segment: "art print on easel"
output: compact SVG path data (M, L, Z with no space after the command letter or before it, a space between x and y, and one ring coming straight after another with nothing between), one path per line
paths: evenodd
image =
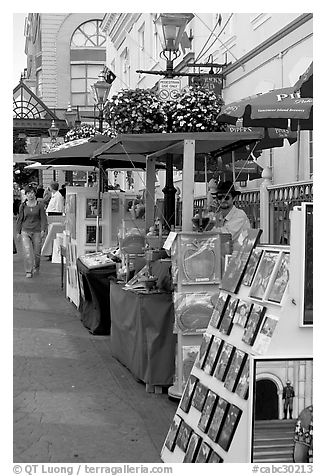
M192 429L190 425L189 425L184 421L182 421L176 438L176 446L178 446L182 451L186 452L187 447L192 431Z
M218 327L218 330L222 333L226 335L229 335L232 329L233 323L233 319L237 306L238 302L238 298L231 297L228 303L221 321Z
M96 237L97 229L96 225L87 225L86 228L86 244L96 244ZM102 243L102 226L100 226L99 229L99 243Z
M200 446L198 452L197 456L195 460L195 463L206 463L210 455L210 453L212 450L211 448L206 442L202 441Z
M245 327L252 307L252 303L239 299L239 300L235 313L233 321L233 323L238 325L244 328Z
M92 218L96 218L98 214L98 199L94 198L86 198L86 209L85 218L87 219ZM101 217L102 207L102 200L100 200L100 207L99 214Z
M222 348L222 346L223 340L216 336L214 336L212 341L211 344L209 352L206 359L205 364L203 368L204 372L210 375L212 374L215 369L215 365L219 356L219 354Z
M247 359L238 382L235 392L238 396L244 399L248 399L249 387L249 359Z
M164 445L171 451L173 451L175 447L176 439L182 420L183 421L179 415L175 415L167 435Z
M235 389L240 377L243 368L248 357L248 354L239 349L235 349L232 358L229 368L228 372L225 379L224 385L230 392L234 392Z
M185 385L187 381L197 357L197 355L199 351L199 345L190 346L186 345L187 346L182 346L182 377L183 385Z
M244 272L253 249L256 245L263 230L257 229L253 229L246 231L247 235L243 239L241 248L232 256L229 264L223 276L220 288L226 291L237 293L239 289Z
M208 392L202 412L201 416L198 423L198 428L199 428L204 432L206 432L209 424L212 417L215 406L217 399L217 394L211 390L208 390Z
M192 375L190 375L185 387L180 404L180 408L186 413L188 412L190 407L192 398L195 390L196 385L198 381L198 378Z
M199 411L201 412L203 408L207 396L208 390L208 389L202 382L198 382L195 389L193 397L191 401L191 405Z
M214 373L214 377L223 382L225 378L230 364L231 356L234 350L234 346L230 344L224 341L224 342L221 353L217 362L216 367Z
M194 462L198 452L200 446L202 441L202 439L199 435L194 432L193 432L190 438L186 452L183 462L184 463L190 463Z
M275 251L265 251L261 259L255 276L250 290L249 296L253 298L262 300L264 296L279 255L279 252Z
M276 327L279 319L275 316L266 316L261 329L257 336L256 340L253 347L254 351L259 354L263 354L267 352L270 343Z
M254 275L256 271L263 252L263 250L258 248L252 249L252 253L248 262L242 282L242 284L247 286L251 286Z
M218 441L217 440L226 415L229 404L226 400L221 397L219 397L215 409L213 416L208 429L208 433L207 433L210 439L214 442Z
M289 271L290 253L283 253L281 259L275 278L272 283L270 292L268 297L268 301L279 303L281 303L284 293L289 281Z
M231 404L229 408L220 435L218 439L218 444L226 451L228 451L230 446L238 424L242 413L242 410L235 405Z
M205 363L210 346L213 339L213 335L205 332L202 337L202 340L201 345L199 349L199 353L198 358L195 364L197 368L202 368Z
M229 299L230 299L230 295L227 292L220 290L218 294L211 297L211 301L214 307L209 324L213 327L217 328L222 318L227 304Z
M264 315L266 311L266 307L262 306L258 304L254 304L253 306L247 322L246 327L243 334L242 341L251 346L254 344L257 335L263 319Z

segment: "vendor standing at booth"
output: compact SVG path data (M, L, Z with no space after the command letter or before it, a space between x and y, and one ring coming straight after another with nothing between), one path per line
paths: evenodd
M235 190L233 183L230 181L226 181L217 183L216 188L212 188L211 193L213 199L211 205L211 210L214 215L215 223L212 230L222 233L230 233L232 237L233 246L237 245L238 239L241 233L251 228L249 220L245 212L234 205L234 199L241 194L240 192Z
M52 195L48 205L46 211L48 215L62 215L62 214L64 210L64 198L60 192L59 191L59 186L58 182L52 182L50 183L51 193Z

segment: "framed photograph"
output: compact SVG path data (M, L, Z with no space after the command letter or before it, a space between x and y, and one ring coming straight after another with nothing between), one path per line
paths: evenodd
M66 199L65 211L66 215L66 229L72 239L76 239L76 194L67 194Z
M242 410L235 405L231 404L227 412L225 420L217 442L225 451L228 451L230 446L242 413Z
M194 363L195 363L200 346L198 345L184 346L183 344L182 349L182 378L183 386L185 385L191 373Z
M167 435L164 445L171 451L173 451L175 447L176 442L176 438L182 421L183 421L179 415L175 415Z
M254 351L259 354L263 354L267 352L270 343L279 319L277 316L266 316L263 322L260 332L258 334L255 342L253 348Z
M203 408L207 396L208 390L208 388L201 382L197 382L192 400L191 401L191 405L199 411L201 412Z
M248 398L249 386L249 358L247 358L244 366L241 373L238 383L236 387L235 392L240 398L246 399Z
M189 410L197 382L199 381L198 378L193 375L190 375L185 387L180 404L180 408L185 412L187 413Z
M279 267L270 287L270 291L267 300L273 302L277 303L281 303L284 293L289 281L289 271L290 253L282 253L281 259L279 263Z
M231 297L229 300L226 308L222 318L219 324L218 329L220 332L226 335L229 335L232 329L234 316L237 306L238 302L238 298Z
M304 215L304 240L303 248L304 256L303 263L304 267L303 272L303 283L304 287L302 291L303 297L302 321L303 325L313 325L313 203L306 202L301 204L302 211Z
M175 326L185 334L195 334L204 332L207 328L213 311L213 307L210 299L210 295L206 293L174 293Z
M275 266L277 262L279 255L279 251L269 251L265 250L258 266L249 294L249 296L253 298L262 300L263 299Z
M258 304L254 304L248 318L248 320L243 334L242 341L251 346L254 344L255 340L264 317L267 308Z
M86 244L96 244L96 225L87 225L86 228ZM102 227L100 224L99 231L99 243L102 243Z
M204 432L206 432L213 414L214 408L215 410L215 405L217 401L217 397L216 393L211 390L208 390L208 392L204 405L201 416L198 423L198 428L199 428Z
M247 354L241 350L236 348L233 354L231 362L225 379L224 386L226 388L231 392L234 392L240 377L243 368L248 357L248 354Z
M198 359L195 364L197 367L202 369L205 363L206 358L209 351L210 346L213 339L213 335L206 332L205 332L202 337L202 341L200 346Z
M239 299L237 307L234 316L233 320L233 324L236 324L244 328L245 327L252 307L252 303Z
M222 318L227 304L229 299L230 299L230 295L227 292L220 290L218 294L211 297L211 301L214 307L209 324L214 328L218 328L218 326Z
M98 199L94 198L86 198L86 209L85 218L88 219L92 218L96 218L98 213ZM100 208L99 213L101 217L102 214L102 200L100 200Z
M226 400L221 397L219 397L215 409L213 416L208 429L208 433L207 433L210 439L215 442L217 441L220 431L224 422L225 417L229 406L229 404Z
M251 229L246 231L246 236L242 240L242 244L240 249L233 254L227 268L224 273L220 287L222 289L233 293L237 293L241 284L242 278L243 276L252 251L256 245L263 230L257 229Z
M193 432L190 437L188 445L185 456L183 462L184 463L192 463L194 462L198 452L202 439L197 433Z
M221 350L223 341L218 336L214 336L212 340L210 348L203 368L204 372L210 375L212 374L215 368L215 365L219 356L219 354Z
M212 450L209 457L207 461L207 463L223 463L223 459L214 451Z
M282 464L293 464L293 447L299 419L305 429L309 433L309 407L313 404L314 366L312 357L288 357L254 357L253 362L251 379L253 384L252 388L253 394L250 400L252 408L247 410L252 414L251 463L261 462L261 437L262 431L266 434L272 434L280 424L284 438L288 437L288 448L286 444L286 440L284 440L282 451ZM268 463L279 463L280 448L271 444L268 450Z
M206 442L202 441L199 448L196 459L195 458L195 463L206 463L209 457L212 450L212 449Z
M260 260L264 249L256 248L254 249L253 249L246 268L244 276L242 282L242 284L247 286L251 286L253 278L257 269Z
M179 277L182 285L183 284L213 283L218 284L221 280L221 241L219 235L205 236L206 235L199 236L195 233L184 233L186 232L180 234L179 241L179 261L180 265L179 270Z
M186 451L188 444L192 431L192 429L190 425L189 425L184 421L182 421L176 438L176 444L183 452L187 452Z
M224 381L230 364L231 358L235 348L230 344L224 341L222 349L220 355L218 359L214 373L214 377L221 381Z

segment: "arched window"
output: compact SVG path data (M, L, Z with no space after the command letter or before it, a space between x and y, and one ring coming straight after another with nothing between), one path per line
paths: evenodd
M74 106L89 107L94 105L94 101L89 87L98 80L98 76L106 62L106 55L105 44L106 40L105 36L100 30L101 20L90 20L80 25L72 35L70 47L71 79L71 104Z

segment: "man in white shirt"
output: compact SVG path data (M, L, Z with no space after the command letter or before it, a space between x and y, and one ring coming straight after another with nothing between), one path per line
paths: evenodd
M50 185L52 195L48 205L46 211L48 215L60 215L63 213L64 209L64 199L62 195L59 191L59 186L58 182L51 182Z
M243 210L237 208L233 203L236 196L241 194L237 191L236 191L232 182L230 181L226 181L217 183L216 193L213 196L216 202L215 223L213 230L223 233L230 233L232 237L233 246L235 250L238 245L238 240L242 232L250 229L251 227L249 220L246 214Z

